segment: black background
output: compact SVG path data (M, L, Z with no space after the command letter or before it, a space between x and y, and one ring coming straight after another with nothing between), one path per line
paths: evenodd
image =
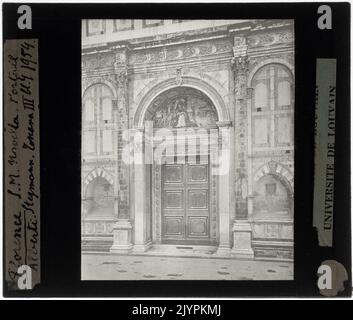
M227 297L320 296L317 286L317 269L323 260L334 259L343 264L349 273L349 281L345 283L346 290L339 295L346 296L351 294L350 181L350 5L346 3L329 4L333 12L332 30L319 30L317 24L319 3L285 3L267 4L73 4L30 4L33 16L32 30L18 30L17 25L17 9L20 4L3 4L3 40L18 38L39 38L39 45L41 188L41 284L30 291L9 291L4 287L4 296L59 297L109 297L125 296L160 297ZM97 18L116 19L120 18L233 19L295 19L295 223L294 281L80 281L81 201L80 187L81 179L81 21L82 19ZM334 219L334 248L318 248L316 232L312 227L314 115L316 58L337 58L336 141Z

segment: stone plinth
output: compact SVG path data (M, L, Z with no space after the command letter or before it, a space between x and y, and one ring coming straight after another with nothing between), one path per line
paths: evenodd
M152 244L152 242L150 241L145 242L147 243L139 244L134 244L133 248L133 252L136 253L143 253L147 251L151 248Z
M254 258L254 252L251 245L252 231L250 223L248 221L236 220L233 225L233 242L232 255L238 258Z
M126 219L127 220L118 220L115 224L113 230L113 244L111 248L110 247L110 252L115 253L129 253L133 247L131 241L131 235L132 227L130 221Z

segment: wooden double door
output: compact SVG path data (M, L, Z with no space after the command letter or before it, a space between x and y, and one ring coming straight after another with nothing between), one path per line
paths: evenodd
M189 163L183 164L166 164L162 166L162 243L175 244L193 244L206 245L210 243L210 212L209 163Z

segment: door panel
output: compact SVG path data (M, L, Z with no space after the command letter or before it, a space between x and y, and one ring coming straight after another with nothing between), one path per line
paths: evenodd
M184 178L184 169L183 165L165 165L162 169L163 179L162 206L163 210L162 221L162 226L163 238L167 240L181 240L185 239L185 201Z
M208 209L208 190L206 189L189 189L188 192L188 208L189 210L198 209Z
M209 167L208 163L202 164L187 164L167 164L162 166L162 228L162 243L208 244L210 240L209 193Z
M208 236L208 217L189 216L188 219L188 237L193 238L199 238L197 237L207 238Z
M165 184L174 183L179 183L183 184L184 182L184 170L183 165L177 164L175 165L165 165L164 168L164 180Z
M183 210L184 208L184 190L164 190L164 199L165 197L164 205L164 209L167 210L179 209Z
M179 237L184 236L183 231L183 223L184 225L183 217L181 216L165 216L165 232L167 236L177 236Z
M206 164L191 164L193 165L188 165L189 173L188 171L189 182L196 182L194 183L201 182L208 182L208 165Z

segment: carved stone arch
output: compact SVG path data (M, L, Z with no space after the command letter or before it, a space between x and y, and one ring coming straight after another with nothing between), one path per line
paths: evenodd
M98 84L105 85L109 88L112 93L114 99L117 99L117 89L115 83L115 81L113 77L107 77L101 78L103 77L99 77L97 78L89 78L83 79L82 84L82 97L84 97L85 92L91 87Z
M136 111L133 120L133 127L142 127L144 122L146 112L148 108L154 99L155 98L162 93L170 89L178 87L190 87L198 90L205 94L212 102L217 112L219 121L230 121L230 116L225 101L215 88L205 81L203 80L187 76L182 76L182 86L177 84L174 78L169 79L162 81L151 87L145 89L146 93L140 96L140 97L135 103L135 107Z
M275 64L281 65L287 68L291 75L294 80L294 66L290 63L284 59L276 58L269 58L271 59L266 59L258 64L250 71L248 76L247 87L250 88L252 87L251 83L252 83L253 78L258 71L266 65Z
M272 175L276 177L282 182L283 182L285 186L288 190L290 195L293 195L294 191L294 178L293 174L290 169L287 168L283 165L279 163L274 161L269 161L271 162L266 163L259 168L255 173L254 176L254 184L255 184L263 177L267 175Z
M113 187L114 189L114 176L101 167L94 168L91 172L87 174L84 180L84 195L85 193L90 182L91 182L98 177L101 177L107 180Z
M229 93L216 78L204 72L200 72L190 71L188 73L188 77L196 79L199 79L213 87L219 95L224 101L225 104L228 105L229 101L228 102L229 97ZM183 79L185 78L183 75Z

